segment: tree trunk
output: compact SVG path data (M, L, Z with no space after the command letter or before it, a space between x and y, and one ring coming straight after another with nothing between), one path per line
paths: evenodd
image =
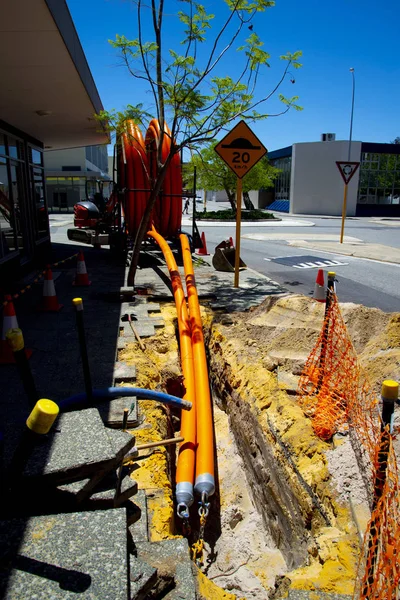
M255 210L254 204L253 204L251 200L248 192L243 192L243 199L245 206L247 210Z
M166 161L160 170L156 179L144 212L135 240L131 263L129 269L127 282L128 286L134 286L135 277L140 257L141 246L148 230L150 217L155 203L162 187L168 167L172 158L172 154L168 156Z
M224 187L226 193L231 206L231 208L236 214L236 204L235 193L226 187Z

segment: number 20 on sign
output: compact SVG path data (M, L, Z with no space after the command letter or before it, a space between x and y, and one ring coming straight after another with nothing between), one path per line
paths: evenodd
M237 202L236 231L235 272L234 286L239 287L240 240L241 214L242 188L242 179L261 158L266 154L267 150L250 128L244 121L241 121L216 145L215 150L220 157L237 176L237 192L236 196Z

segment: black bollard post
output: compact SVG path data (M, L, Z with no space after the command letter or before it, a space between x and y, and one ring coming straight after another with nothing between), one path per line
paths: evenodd
M368 587L373 585L375 574L376 561L378 550L379 520L374 513L382 496L387 476L387 471L388 457L391 444L391 436L393 428L394 405L398 398L399 384L392 380L385 380L382 384L381 396L382 402L382 413L381 436L378 453L378 465L376 470L374 486L374 495L372 509L372 518L369 533L367 564L369 568L364 587L364 598L368 593Z
M22 381L23 386L29 401L29 407L33 408L39 398L26 353L22 331L18 328L14 328L7 331L6 336L7 341L13 352L18 372Z
M93 401L92 384L87 349L84 325L83 316L83 303L82 298L76 298L72 300L76 313L76 319L81 355L84 379L87 403L88 405L92 405Z
M394 406L398 399L399 385L398 383L392 380L385 380L382 384L381 396L382 402L382 431L388 425L391 434L393 430L393 426Z
M327 317L329 310L331 304L332 294L336 293L335 286L336 276L336 272L328 272L328 277L326 295L325 313L324 316L325 322L323 340L321 347L321 350L319 362L319 373L317 385L317 392L319 392L323 382L325 367L325 363L327 348L329 329L329 322L327 321Z

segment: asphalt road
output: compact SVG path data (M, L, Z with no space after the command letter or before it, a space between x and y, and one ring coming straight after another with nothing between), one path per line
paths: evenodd
M376 307L388 312L400 311L400 265L346 256L319 251L289 246L288 241L295 234L302 234L299 239L312 240L316 235L318 239L331 239L332 235L339 237L341 221L335 218L321 218L305 217L304 221L316 223L314 227L280 227L274 228L242 227L241 257L249 267L269 277L284 286L292 292L312 295L318 266L326 271L336 271L338 280L337 291L340 301L359 303L371 307ZM400 222L373 222L369 219L346 220L345 235L367 242L400 248ZM231 236L235 239L235 227L204 227L198 222L199 230L205 232L208 250L214 252L215 245ZM260 240L248 239L252 235L257 233L269 239ZM343 264L319 265L315 263L326 261L336 261ZM311 263L316 266L299 269L299 265L310 267ZM294 216L289 218L301 221L300 217ZM277 234L284 239L276 239ZM285 257L295 257L290 260Z
M400 265L346 256L291 246L287 243L295 235L305 240L339 238L341 222L339 218L324 218L284 216L292 221L316 224L312 226L270 227L255 226L242 228L241 256L248 266L286 287L291 292L312 295L318 267L335 271L338 279L337 291L340 301L352 302L371 307L376 307L389 312L400 311ZM382 244L400 249L400 221L375 221L369 218L346 220L345 235L365 242ZM198 222L199 230L205 232L208 251L213 252L216 245L224 239L235 238L235 226L214 226L206 225ZM52 238L54 242L68 243L66 232L68 227L72 226L73 215L50 215L50 221ZM316 265L327 260L342 263L333 265ZM253 234L262 234L263 240L250 239ZM312 268L298 268L306 262L313 264ZM191 226L184 226L183 229L190 232Z

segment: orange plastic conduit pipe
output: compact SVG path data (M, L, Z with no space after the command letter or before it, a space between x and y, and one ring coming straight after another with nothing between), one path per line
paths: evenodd
M187 235L181 234L180 237L184 266L188 299L191 328L196 395L197 437L195 492L201 496L202 504L207 503L207 498L215 492L214 467L214 446L213 423L208 371L199 301L195 282L191 252Z
M161 235L157 233L154 227L146 233L159 244L165 258L170 275L177 313L180 342L181 364L186 392L183 398L192 401L192 409L188 411L182 411L181 418L181 435L185 440L180 444L176 476L176 489L177 511L178 516L185 519L189 518L189 508L194 501L193 490L196 438L195 383L193 361L191 331L187 307L185 297L179 272L170 247Z

